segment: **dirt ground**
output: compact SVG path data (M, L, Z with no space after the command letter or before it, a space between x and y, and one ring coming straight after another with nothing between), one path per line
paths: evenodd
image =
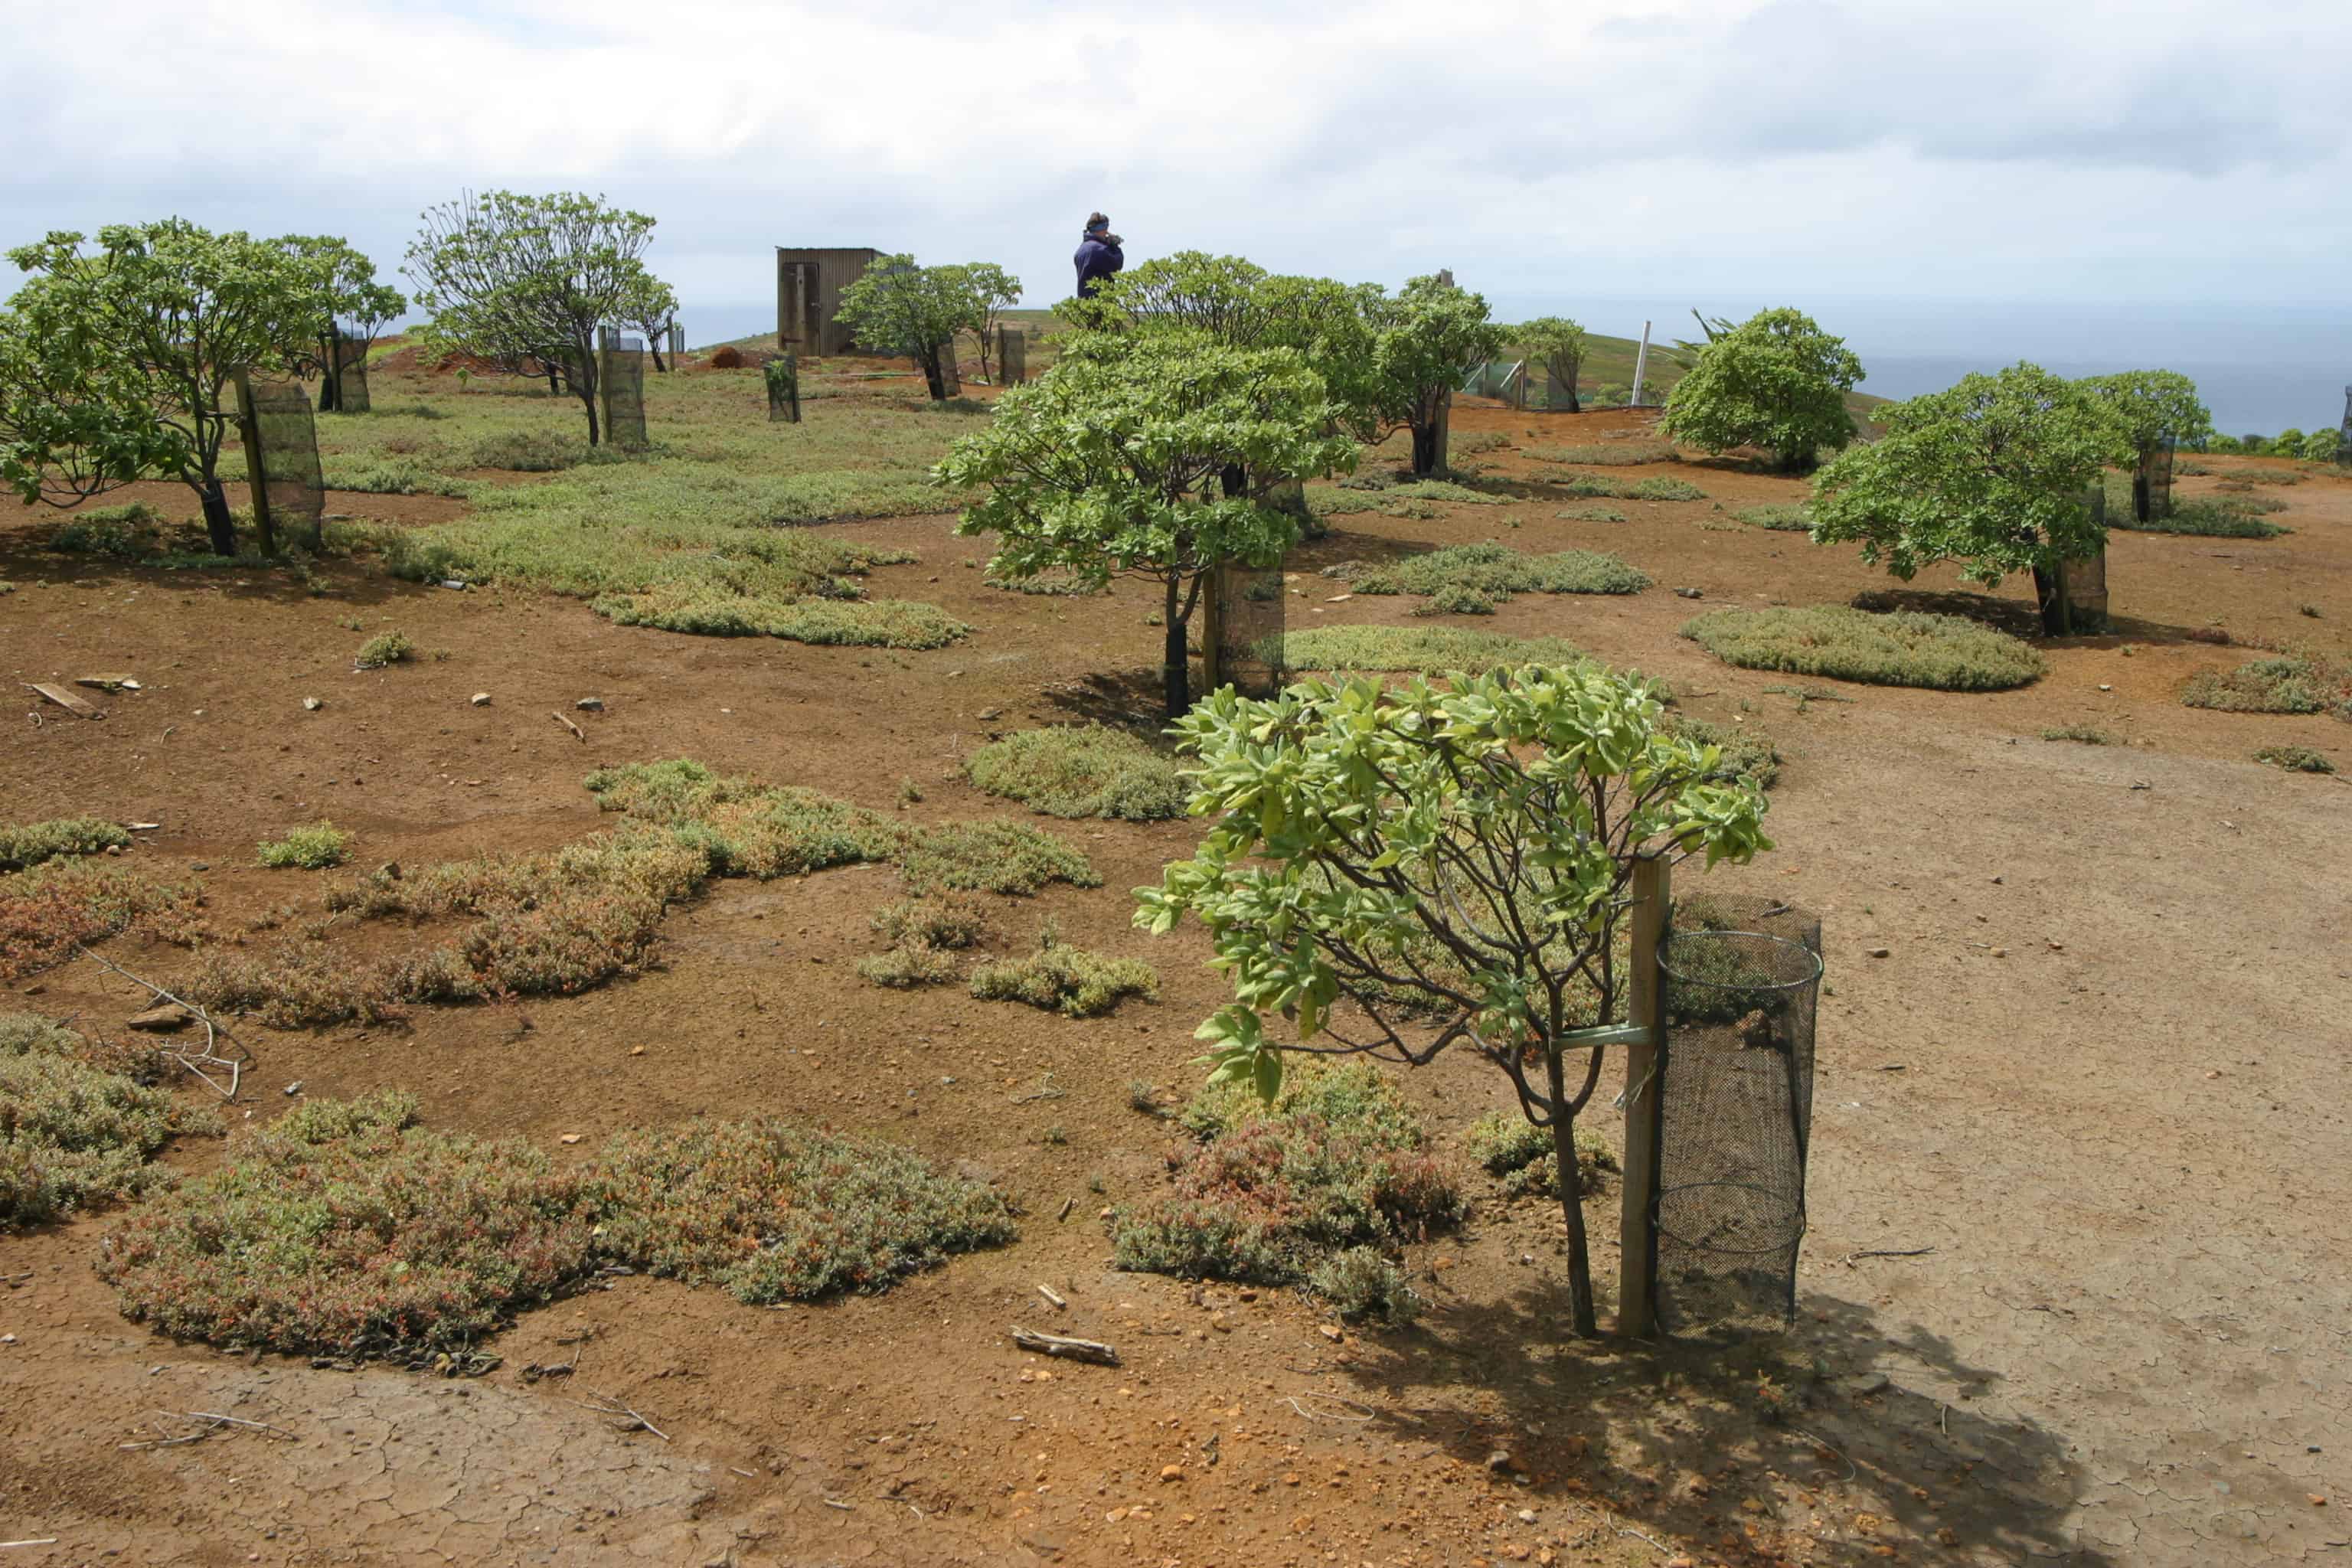
M1170 1130L1126 1104L1130 1079L1190 1089L1192 1026L1223 1000L1197 931L1153 942L1129 927L1129 893L1193 841L1190 825L1070 824L1106 886L1048 891L1004 921L1016 943L1048 916L1084 944L1159 965L1161 999L1087 1022L857 980L887 873L869 868L716 890L672 920L657 969L572 1000L417 1011L404 1026L289 1033L241 1026L258 1062L222 1124L386 1085L417 1089L434 1126L524 1136L572 1160L622 1127L755 1110L886 1133L998 1181L1024 1209L1022 1237L869 1298L761 1311L672 1283L621 1277L519 1320L478 1380L230 1357L129 1324L89 1267L105 1215L0 1239L0 1535L15 1564L404 1563L1397 1564L1548 1563L2239 1564L2352 1561L2352 1093L2343 1071L2352 997L2352 788L2250 762L2263 743L2313 745L2352 771L2352 728L2334 720L2200 712L2177 700L2191 671L2254 656L2200 638L2343 643L2352 614L2352 480L2317 478L2283 491L2292 533L2265 542L2117 533L2109 552L2116 633L2055 643L2037 685L1987 696L1849 687L1802 706L1675 635L1696 608L1838 602L1886 584L1843 550L1728 523L1728 508L1801 496L1795 481L1685 464L1709 501L1623 504L1624 524L1558 521L1552 500L1411 521L1359 513L1298 555L1293 621L1402 619L1406 601L1328 598L1315 568L1359 554L1477 539L1618 551L1659 584L1631 599L1520 596L1481 627L1556 635L1673 681L1689 712L1767 728L1787 760L1768 823L1778 849L1720 882L1780 894L1822 913L1828 958L1799 1321L1787 1336L1641 1344L1569 1338L1557 1212L1483 1188L1472 1222L1412 1253L1432 1310L1411 1331L1338 1331L1304 1298L1112 1272L1097 1209L1153 1188ZM923 555L874 574L875 594L932 600L976 629L942 651L898 653L621 629L572 600L404 584L358 563L326 563L320 597L281 573L162 573L47 552L43 517L0 521L0 661L13 684L123 669L145 683L81 722L21 691L0 754L6 820L82 813L160 824L132 853L173 870L200 862L215 926L320 893L325 879L249 869L256 840L322 816L360 835L359 862L421 861L557 842L599 826L580 778L593 765L677 755L887 807L912 778L921 821L993 814L957 767L992 731L1148 707L1156 641L1141 585L1097 599L1030 598L988 588L939 516L848 525L857 538ZM143 999L89 963L43 973L4 1000L109 1029ZM1455 425L1541 445L1633 433L1639 415L1541 416L1471 409ZM1449 1137L1503 1098L1489 1075L1449 1060L1407 1082ZM1044 1363L1007 1342L1013 1322L1116 1342L1119 1369ZM448 657L353 674L353 615ZM186 1411L223 1412L279 1429L128 1451ZM333 510L437 521L463 502L336 495ZM2126 738L2109 748L2041 741L2042 728L2083 721ZM118 942L113 956L161 978L187 955ZM661 1430L623 1432L583 1402L619 1398ZM1598 1272L1613 1279L1613 1205L1594 1205ZM169 1158L203 1170L221 1145L184 1136Z

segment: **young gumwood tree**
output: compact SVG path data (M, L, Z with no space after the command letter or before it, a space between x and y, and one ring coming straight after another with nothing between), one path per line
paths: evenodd
M423 231L407 250L404 270L419 284L418 304L432 313L434 337L457 350L478 355L516 373L544 372L580 398L586 412L591 446L600 441L595 331L600 324L620 320L624 306L645 289L649 279L642 260L656 220L607 205L601 198L569 193L541 196L495 191L443 204L422 214Z
M1216 1079L1251 1084L1269 1100L1279 1089L1285 1054L1360 1054L1422 1067L1457 1045L1507 1078L1526 1119L1553 1134L1568 1238L1575 1331L1597 1331L1574 1143L1574 1121L1598 1084L1601 1049L1578 1043L1577 1030L1623 1021L1630 976L1620 946L1634 860L1644 851L1742 862L1770 845L1762 833L1763 796L1743 784L1715 782L1719 754L1660 730L1660 706L1643 682L1599 668L1535 667L1386 691L1378 682L1304 683L1261 702L1223 689L1173 726L1196 758L1191 810L1217 819L1193 857L1167 866L1160 887L1138 889L1137 924L1161 934L1190 912L1202 920L1236 999L1200 1026ZM1293 1026L1294 1043L1269 1035L1269 1016Z
M1491 320L1484 296L1459 288L1443 275L1412 279L1393 300L1373 291L1364 300L1372 337L1371 358L1381 412L1388 428L1409 427L1412 433L1412 471L1417 478L1442 471L1447 464L1443 437L1452 395L1469 368L1501 353L1508 334Z
M948 397L942 353L950 353L958 332L977 327L977 303L962 268L918 266L910 253L879 257L869 264L865 273L845 289L835 320L849 329L860 347L906 355L924 374L930 397L937 402Z
M1017 303L1022 296L1022 282L1002 267L992 263L969 263L937 269L948 273L967 292L969 320L965 327L975 335L983 380L993 382L994 374L992 363L995 332L1002 312Z
M236 550L234 523L218 473L219 453L235 416L230 378L240 368L284 368L287 345L306 342L316 327L321 304L315 276L281 244L235 232L217 235L177 218L150 224L107 226L90 252L79 233L58 232L8 255L29 278L10 303L26 344L53 343L67 357L47 372L18 372L14 380L68 377L69 415L13 418L11 471L30 470L40 492L118 471L127 424L143 419L152 429L129 445L147 449L152 467L189 485L198 497L214 551L227 555Z
M28 283L0 313L0 484L22 500L68 508L152 472L176 473L188 455L184 432L158 417L145 376L119 358L98 331L99 322L54 291Z
M614 317L621 324L643 334L657 373L667 374L668 367L663 356L668 335L680 306L672 287L643 270L631 282Z
M2031 569L2042 592L2044 631L2058 636L2069 629L2056 580L2063 563L2094 556L2105 543L2105 529L2084 498L2107 464L2130 460L2132 448L2116 421L2081 385L2024 362L1992 375L1971 374L1951 388L1881 409L1885 438L1853 448L1822 468L1814 480L1812 539L1821 543L1859 541L1864 559L1907 581L1925 566L1947 560L1960 562L1963 576L1992 586L2009 573Z
M1568 412L1581 412L1576 386L1589 342L1585 328L1571 320L1559 317L1541 317L1520 325L1512 334L1531 358L1545 363L1554 389L1566 388Z
M2134 508L2137 521L2150 521L2153 508L2152 476L2155 461L2168 442L2190 445L2211 434L2210 413L2199 397L2194 381L2180 373L2158 370L2126 372L2085 378L2081 384L2115 423L2137 457L2134 479Z
M1297 540L1297 518L1267 503L1269 493L1289 477L1353 466L1356 443L1334 430L1326 389L1294 350L1237 350L1193 334L1082 337L1044 377L1000 396L989 428L956 441L934 474L943 484L986 492L961 516L958 534L997 536L992 573L1015 581L1055 569L1097 584L1118 574L1149 578L1162 585L1165 710L1172 717L1191 706L1186 634L1209 575L1228 561L1268 565ZM1227 493L1221 479L1234 468L1251 476L1240 494Z
M1810 470L1822 447L1844 447L1855 437L1856 427L1843 398L1863 377L1863 364L1840 338L1823 332L1809 316L1784 307L1760 312L1738 327L1711 338L1668 395L1662 426L1669 435L1717 453L1747 445L1765 448L1784 473Z
M319 411L340 411L343 405L336 339L357 343L362 355L384 324L395 320L407 309L407 299L396 289L376 280L374 262L340 237L322 236L289 236L279 241L313 276L321 309L308 338L287 346L289 364L299 373L320 377Z

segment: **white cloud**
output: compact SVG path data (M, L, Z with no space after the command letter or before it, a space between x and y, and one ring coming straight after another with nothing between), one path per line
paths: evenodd
M1444 264L1506 300L1683 290L1695 296L1974 294L1989 297L2297 300L2339 285L2352 204L2339 66L2352 52L2352 11L2301 1L2228 10L2152 0L1924 5L1906 0L1596 0L1589 5L1424 4L916 5L880 9L689 0L533 0L500 5L102 0L77 8L16 6L0 85L13 109L0 144L0 238L176 211L221 226L348 233L393 268L420 207L468 185L601 189L664 220L656 257L690 301L761 300L773 243L869 243L937 258L1003 259L1045 300L1063 292L1077 220L1093 205L1111 211L1137 255L1187 247L1241 251L1275 267L1392 280Z

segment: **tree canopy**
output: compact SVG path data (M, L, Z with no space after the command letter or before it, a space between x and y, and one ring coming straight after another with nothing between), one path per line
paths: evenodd
M1226 562L1270 564L1297 539L1296 517L1266 503L1271 490L1294 475L1354 466L1356 443L1337 431L1325 384L1293 349L1242 350L1192 332L1129 334L1084 333L1041 379L1003 394L988 429L957 440L934 473L943 484L985 491L959 521L958 534L997 536L992 573L1016 581L1054 570L1096 584L1118 573L1150 577L1163 584L1164 692L1171 716L1190 706L1185 632L1208 575ZM1236 493L1220 481L1236 468L1249 477Z
M1020 280L999 264L981 262L951 265L936 269L947 274L966 293L968 319L964 328L974 334L984 379L993 380L992 359L995 331L1002 311L1018 303L1024 290Z
M1278 1092L1286 1053L1367 1055L1420 1067L1458 1045L1505 1075L1529 1121L1552 1131L1559 1157L1578 1331L1594 1331L1591 1282L1576 1184L1572 1123L1596 1086L1601 1051L1576 1041L1577 1029L1622 1021L1630 976L1617 949L1635 858L1645 851L1743 862L1765 848L1763 796L1745 784L1718 783L1718 752L1663 731L1657 699L1643 681L1593 667L1531 667L1387 690L1378 681L1303 683L1263 702L1220 690L1173 727L1198 760L1191 810L1216 820L1192 858L1170 863L1158 888L1139 889L1138 926L1163 934L1189 913L1202 919L1235 1000L1200 1026L1215 1078ZM1274 1018L1290 1025L1295 1043L1275 1037Z
M432 313L432 335L452 348L478 355L517 374L546 374L568 387L584 405L592 446L599 441L596 331L599 325L622 320L625 307L646 290L650 277L642 260L656 220L575 192L539 196L494 190L442 204L422 214L423 229L405 255L404 269L419 285L417 303Z
M1525 348L1530 359L1543 363L1550 374L1555 398L1565 390L1568 412L1581 410L1576 387L1589 343L1587 330L1572 320L1555 316L1539 317L1513 329L1510 335L1517 343ZM1561 406L1556 400L1552 407Z
M849 328L859 346L907 355L925 375L933 400L947 398L945 353L950 353L957 333L978 326L979 308L967 267L947 266L926 268L918 265L910 253L878 256L860 277L845 289L835 320Z
M60 231L7 254L29 278L12 300L0 332L0 383L8 410L0 419L8 480L21 494L55 500L90 493L150 469L181 479L197 493L215 552L234 552L235 527L218 476L219 453L235 416L223 398L238 369L277 370L289 364L289 346L310 342L327 305L319 274L282 241L258 240L241 231L218 234L175 218L102 228L92 251L79 232ZM52 408L35 406L43 395L58 399Z
M1857 432L1844 398L1863 378L1863 364L1840 338L1825 333L1811 318L1791 308L1762 310L1738 327L1711 335L1667 397L1662 427L1671 436L1717 453L1748 445L1766 449L1782 471L1796 472L1811 468L1821 448L1846 447Z
M296 370L320 379L318 406L321 412L341 409L343 403L336 344L338 336L356 343L362 355L383 326L402 316L409 302L399 290L377 280L374 262L342 238L328 236L289 236L279 242L313 273L322 310L308 339L288 345L289 361Z
M1393 300L1372 289L1364 298L1367 317L1372 327L1371 384L1374 405L1386 428L1409 427L1412 433L1412 472L1421 476L1442 470L1447 462L1443 438L1453 393L1470 368L1502 353L1508 334L1492 320L1485 297L1459 287L1444 275L1412 278Z
M2014 571L2054 572L2063 561L2091 557L2103 547L2106 530L2084 497L2108 463L2128 460L2131 450L2118 425L2083 386L2025 362L1992 375L1970 374L1952 388L1887 406L1879 416L1888 432L1881 441L1853 448L1821 470L1814 482L1812 537L1819 542L1860 542L1864 559L1907 581L1926 565L1959 561L1965 577L1991 586Z
M2168 441L2191 446L2207 438L2213 432L2210 411L2200 398L2194 380L2180 373L2160 370L2143 370L2093 376L2080 382L2137 454L2149 454Z

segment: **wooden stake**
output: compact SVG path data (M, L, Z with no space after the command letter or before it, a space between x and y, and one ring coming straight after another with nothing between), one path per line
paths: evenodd
M268 487L267 455L260 438L257 417L247 370L240 368L232 373L241 441L247 462L254 522L265 554L274 556L278 553Z
M584 731L575 722L562 713L551 711L551 716L574 734L575 738L584 743L585 740Z
M1632 952L1628 1005L1628 1025L1647 1030L1647 1043L1629 1045L1627 1051L1618 1328L1621 1334L1644 1338L1655 1332L1654 1286L1656 1186L1661 1107L1659 1070L1665 1056L1659 955L1666 930L1671 876L1665 859L1648 856L1637 861L1632 876L1630 921Z
M1120 1365L1119 1357L1113 1347L1102 1342L1044 1333L1015 1325L1010 1331L1014 1342L1022 1348L1061 1358L1080 1360L1110 1366Z

